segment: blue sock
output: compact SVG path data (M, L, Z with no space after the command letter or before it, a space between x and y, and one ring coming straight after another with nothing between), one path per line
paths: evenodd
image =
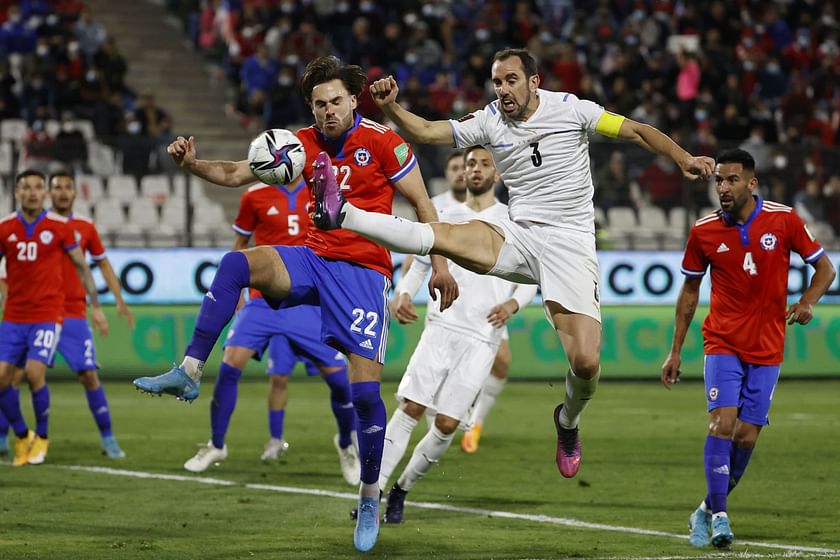
M727 495L731 471L730 460L732 445L731 439L726 439L708 435L706 439L704 450L704 460L708 494L708 504L713 513L726 512Z
M0 409L0 438L7 437L9 428L10 428L10 423Z
M282 439L284 431L284 420L285 412L283 408L279 410L268 410L268 421L270 434L271 438Z
M48 438L49 409L50 407L50 394L48 386L45 384L41 389L37 390L32 393L32 402L34 410L36 422L36 430L37 435L44 439Z
M10 385L7 388L0 390L0 409L8 422L12 427L17 437L25 437L28 432L28 427L24 419L20 408L19 393L18 389Z
M385 406L380 394L380 381L368 381L351 384L352 399L355 409L358 421L357 429L359 442L359 455L361 463L361 482L367 484L378 484L380 466L383 452L387 414Z
M213 348L221 332L233 315L242 289L250 285L250 271L247 259L242 252L227 252L220 261L219 266L210 288L204 297L198 314L192 340L184 354L202 361L206 360Z
M351 396L351 390L347 375L347 371L346 366L340 370L322 377L330 389L330 397L332 410L337 422L339 433L339 446L345 448L352 444L351 433L355 427L356 417Z
M238 382L241 376L241 370L223 362L220 367L219 373L214 386L213 398L211 402L211 420L212 440L213 446L219 449L224 447L226 434L238 397Z
M111 421L107 400L103 387L101 385L97 389L91 390L85 390L89 408L102 437L108 437L112 436Z
M737 485L744 473L751 457L754 449L743 448L736 446L733 442L730 458L730 469L731 471L728 485L727 494L731 493ZM708 495L705 500L707 507L711 507Z

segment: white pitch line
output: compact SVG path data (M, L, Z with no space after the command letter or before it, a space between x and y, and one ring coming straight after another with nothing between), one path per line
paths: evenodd
M104 467L73 465L47 465L52 468L134 478L196 483L221 486L242 487L246 489L345 499L357 501L359 494L306 488L276 485L243 483L215 478L134 471ZM521 520L539 523L545 523L584 529L590 529L688 540L686 535L653 530L587 522L569 518L563 518L457 506L431 502L420 502L406 501L407 505L420 508L470 514L486 517ZM820 557L833 558L840 558L840 550L752 541L736 540L737 544L787 551L784 557L803 558L802 553L816 554ZM764 556L744 556L752 553L726 553L720 557L732 558L760 558ZM692 558L693 557L657 557L657 560ZM640 557L633 560L645 560ZM611 557L616 560L621 557Z

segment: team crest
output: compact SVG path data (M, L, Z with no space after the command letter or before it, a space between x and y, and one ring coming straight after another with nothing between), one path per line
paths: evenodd
M354 154L354 159L356 164L363 167L369 164L371 159L371 154L366 148L362 147L356 150Z
M42 244L46 245L50 244L54 237L52 232L50 231L42 231L39 236L39 238Z
M716 401L718 397L719 393L719 392L718 388L714 387L712 387L709 391L709 399L712 401Z
M760 244L763 249L767 251L771 251L776 249L778 241L776 236L772 233L766 233L761 236L760 240Z
M76 242L79 243L82 241L82 237L80 232L76 230L74 230L74 237Z

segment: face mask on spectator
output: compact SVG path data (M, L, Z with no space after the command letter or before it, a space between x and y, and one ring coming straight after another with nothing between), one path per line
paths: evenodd
M339 2L336 7L336 11L339 13L345 13L349 12L350 8L350 6L348 2Z
M9 16L9 21L13 23L17 23L20 22L21 18L20 14L16 13L13 14Z
M290 77L285 75L281 75L278 79L278 84L282 87L288 87L292 85L294 80Z
M39 56L46 56L49 52L49 47L46 45L38 45L36 49L36 54Z
M543 44L547 44L551 43L554 39L554 37L551 32L545 31L540 34L540 39Z
M412 66L417 63L418 59L417 55L416 54L412 52L408 52L405 56L405 61L407 64Z
M281 12L285 14L289 14L294 12L295 10L295 5L292 3L285 3L281 5Z
M475 37L478 41L482 42L488 40L490 36L490 31L484 28L479 28L481 29L477 29L475 33Z
M286 56L284 60L285 64L286 64L290 66L296 66L299 60L298 56L294 54L293 54Z
M776 62L771 62L767 64L766 68L767 72L773 74L777 74L781 72L781 70L780 65Z
M127 124L127 131L129 134L136 135L140 133L142 128L141 124L137 121L133 121Z
M369 1L362 1L359 6L361 11L366 13L369 12L373 11L374 7L373 3Z
M97 75L95 71L93 70L88 70L85 75L85 79L89 82L93 82L97 80Z
M242 36L246 39L251 39L254 35L254 31L252 27L248 26L242 29Z
M75 54L78 52L79 48L79 43L75 41L70 41L67 46L67 49L70 54Z
M695 111L694 116L696 121L699 122L705 121L708 117L708 112L703 109L699 109Z
M54 26L58 24L58 16L54 14L51 14L47 16L46 21L47 25L52 26Z

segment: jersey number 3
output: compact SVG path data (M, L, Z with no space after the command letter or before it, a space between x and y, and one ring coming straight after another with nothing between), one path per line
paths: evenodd
M747 272L752 276L757 276L758 274L757 268L752 256L751 252L746 252L744 258L743 265L743 269Z
M539 143L538 142L534 143L531 143L530 146L532 149L531 160L534 166L537 167L541 166L542 162L542 157L539 151Z

